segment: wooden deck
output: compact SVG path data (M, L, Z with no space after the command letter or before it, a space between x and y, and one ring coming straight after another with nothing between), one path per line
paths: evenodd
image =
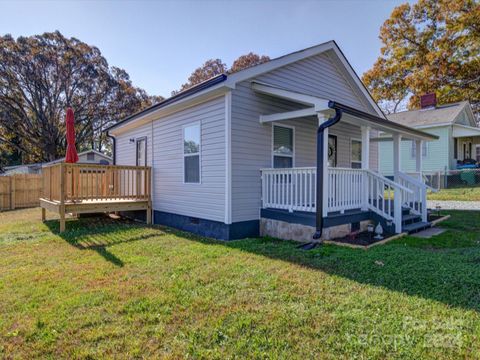
M46 220L46 210L60 214L60 232L65 231L65 214L100 213L146 210L146 222L150 224L152 219L151 210L151 167L103 165L85 164L73 164L59 163L43 169L43 197L39 199L42 210L42 221Z

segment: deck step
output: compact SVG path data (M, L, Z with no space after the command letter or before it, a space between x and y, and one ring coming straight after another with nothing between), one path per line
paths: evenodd
M430 223L421 221L422 222L418 222L402 226L402 230L403 232L407 232L409 234L413 233L418 232L427 228L431 227L431 225Z
M402 226L418 222L421 222L421 217L420 215L409 213L411 214L403 215L402 218Z

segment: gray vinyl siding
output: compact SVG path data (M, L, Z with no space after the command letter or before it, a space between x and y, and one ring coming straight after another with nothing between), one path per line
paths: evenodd
M152 166L152 128L151 124L146 124L127 132L117 136L116 139L116 165L136 165L136 143L129 140L134 139L145 137L147 138L147 165Z
M201 104L158 119L151 123L142 126L117 136L116 145L117 165L136 165L136 151L135 144L128 139L147 136L147 161L152 170L153 209L165 212L223 222L225 206L225 100L222 96ZM183 126L197 122L201 123L201 184L183 184ZM154 143L152 143L152 130Z
M261 189L260 168L272 168L272 124L259 124L259 115L298 109L299 105L268 96L255 93L251 88L251 80L237 84L232 93L232 221L237 222L258 219L261 202ZM355 92L327 55L322 54L284 67L258 77L255 80L299 92L310 94L343 103L368 112L373 113L374 109ZM315 117L278 122L280 124L295 126L295 142L294 167L315 166L316 150L316 132L318 121ZM331 133L338 135L338 166L350 167L350 159L351 155L350 138L361 139L360 127L343 123L331 127ZM377 146L372 144L370 156L372 168L377 169Z
M225 216L225 98L222 96L157 120L153 123L154 133L153 173L154 183L153 209L157 210L182 215L224 222ZM183 184L183 126L191 124L199 121L201 125L201 155L200 160L201 174L201 184Z

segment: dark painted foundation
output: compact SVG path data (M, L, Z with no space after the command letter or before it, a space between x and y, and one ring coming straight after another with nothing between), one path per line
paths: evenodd
M230 240L241 239L249 237L255 237L259 236L259 220L246 221L229 224L200 218L181 215L165 212L155 210L153 218L154 224L158 224L167 226L194 233L203 236L224 240Z
M197 234L203 236L209 237L222 240L233 240L259 236L259 220L246 221L229 224L195 217L191 217L182 215L154 210L153 219L153 224L163 225ZM129 212L121 212L120 215L136 220L145 222L146 216L145 211L131 211Z

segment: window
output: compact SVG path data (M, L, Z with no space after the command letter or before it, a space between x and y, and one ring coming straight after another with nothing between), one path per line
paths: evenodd
M360 140L352 139L351 142L351 167L354 168L361 168L362 162L362 143Z
M458 159L458 139L456 138L454 138L454 158L457 159Z
M329 135L328 138L328 166L331 167L336 167L337 165L337 136L333 135Z
M294 148L294 129L289 127L273 125L273 168L293 168Z
M87 153L87 160L90 161L94 161L95 159L95 154L93 153Z
M200 162L201 140L201 128L199 123L183 127L183 143L184 165L184 183L200 183Z
M416 158L416 141L411 141L411 157L412 159ZM425 142L422 142L422 157L426 157L428 152L427 142L423 141Z
M146 158L147 152L147 138L143 137L141 138L136 139L136 165L139 166L147 166L147 156Z

